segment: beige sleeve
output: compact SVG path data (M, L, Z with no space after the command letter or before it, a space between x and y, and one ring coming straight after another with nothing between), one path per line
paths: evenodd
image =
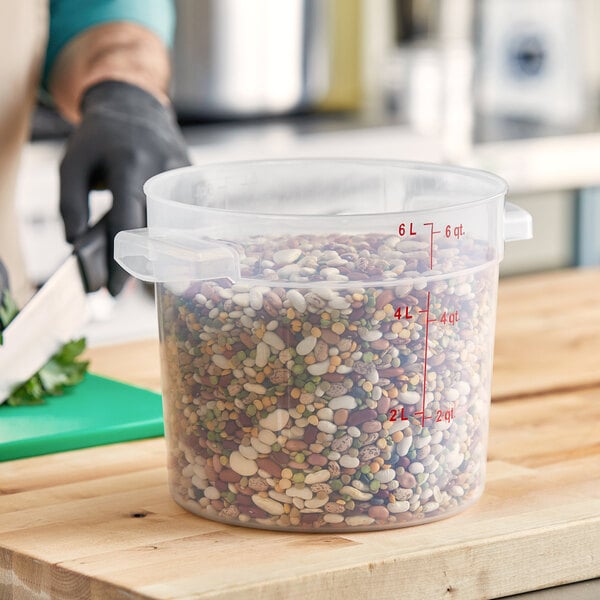
M13 293L21 305L31 293L27 280L19 242L14 202L15 184L21 149L27 138L31 113L39 83L39 77L45 49L48 24L48 0L21 0L17 2L0 2L0 103L0 256L8 269Z

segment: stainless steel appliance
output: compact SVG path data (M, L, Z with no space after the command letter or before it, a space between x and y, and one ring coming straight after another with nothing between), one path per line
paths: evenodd
M195 117L237 117L285 113L314 106L328 92L330 63L329 31L330 27L330 4L322 0L176 0L178 22L174 50L174 104L180 115Z

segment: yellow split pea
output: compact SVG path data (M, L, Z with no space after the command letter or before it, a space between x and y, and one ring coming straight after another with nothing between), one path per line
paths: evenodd
M339 335L343 334L345 330L345 328L344 324L338 321L332 324L331 328L333 332Z

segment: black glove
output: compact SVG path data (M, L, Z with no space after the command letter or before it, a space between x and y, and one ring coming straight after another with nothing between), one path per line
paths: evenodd
M142 187L146 180L157 173L190 164L185 143L172 111L143 89L127 83L115 81L104 81L89 88L83 96L81 107L82 121L70 138L60 169L60 209L64 221L67 240L75 245L79 252L85 252L81 239L88 230L89 209L88 194L90 190L106 188L112 192L113 207L105 218L106 242L106 263L101 265L105 271L108 264L108 281L102 281L113 295L119 294L128 276L113 259L114 236L121 230L143 227L146 223L145 199ZM100 273L83 273L87 281L98 281L107 277ZM84 264L84 270L93 268L94 260Z

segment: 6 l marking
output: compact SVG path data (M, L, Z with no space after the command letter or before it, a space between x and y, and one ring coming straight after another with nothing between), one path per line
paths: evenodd
M404 237L405 235L416 236L417 234L414 228L414 224L415 223L412 222L408 223L401 223L398 228L398 233L400 237Z

